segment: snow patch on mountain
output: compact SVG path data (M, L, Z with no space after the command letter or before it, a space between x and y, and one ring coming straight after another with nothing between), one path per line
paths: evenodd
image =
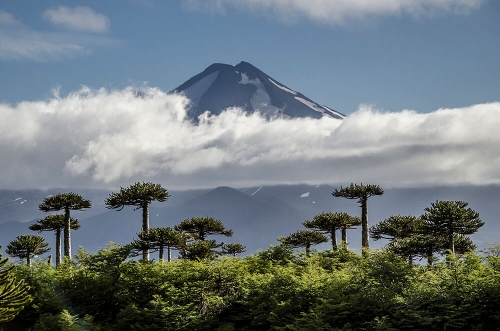
M257 78L253 79L249 79L248 75L244 73L241 73L241 81L238 83L246 85L249 84L256 86L256 92L252 96L250 100L253 109L268 117L276 116L282 113L282 110L276 107L271 104L271 99L264 86L261 81Z
M326 109L328 111L333 114L333 115L338 116L341 118L345 118L346 116L336 111L331 109L328 107L323 105L322 108Z
M14 202L22 199L22 197L18 197L20 198L17 198L11 201L13 201Z
M269 81L279 88L285 91L294 95L295 95L298 93L294 91L278 84L271 79L269 77Z
M263 186L259 187L256 191L251 194L253 196L254 195L262 189L264 187L261 187Z
M26 202L28 201L26 200L24 200L20 202L21 205L25 203Z
M316 111L324 114L325 110L320 107L314 103L307 100L299 97L296 97L294 98L307 106L312 109Z
M303 194L299 197L303 198L308 197L310 196L310 192L307 192Z

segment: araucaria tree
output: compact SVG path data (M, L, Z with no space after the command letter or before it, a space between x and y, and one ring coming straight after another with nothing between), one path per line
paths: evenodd
M24 307L26 305L31 302L31 298L28 292L28 288L23 281L17 281L11 271L15 266L7 266L8 259L2 259L2 255L0 253L0 323L5 323L13 319Z
M362 230L362 248L369 248L369 239L368 216L368 199L373 196L381 195L385 192L377 185L371 185L355 184L351 183L350 186L338 189L334 189L332 193L333 197L341 197L349 199L357 199L360 206L362 210L361 220Z
M360 224L360 219L356 217L352 217L346 213L340 212L334 213L328 212L326 213L324 212L318 215L317 215L310 221L307 220L302 223L306 228L315 230L324 234L329 235L332 243L332 249L337 251L337 243L336 230L342 230L342 240L346 242L346 230L352 226Z
M167 248L167 261L171 262L171 249L179 249L183 246L186 241L186 237L182 233L175 230L169 227L160 227L158 228L152 228L147 231L143 231L138 234L139 240L134 243L136 247L141 247L145 244L150 250L159 250L159 260L164 261L164 249Z
M237 254L240 254L246 251L246 246L243 245L239 243L226 243L228 244L224 244L222 247L223 252L228 255L233 255L231 256L236 257Z
M21 235L16 237L16 239L10 242L7 247L6 252L9 255L13 257L17 257L21 259L26 259L27 266L31 266L31 260L34 256L43 254L49 251L50 247L43 237L36 235Z
M64 210L64 256L71 260L71 236L70 231L71 227L70 222L70 210L82 210L86 209L91 208L91 202L85 199L81 196L75 193L71 192L69 193L62 193L54 195L55 196L46 197L43 201L39 206L39 210L46 212L59 211Z
M425 222L424 226L425 232L430 233L436 236L443 236L447 241L447 248L453 253L455 253L455 243L456 235L469 235L474 233L485 224L479 217L479 213L467 207L469 203L462 201L436 201L435 203L431 203L431 207L424 208L425 212L421 217Z
M29 229L33 231L37 231L40 233L44 231L54 231L56 236L56 268L61 262L61 232L64 228L65 215L61 214L55 214L53 215L49 215L41 220L37 220L37 223L30 225ZM79 225L78 219L70 218L70 230L76 230L80 228L80 223Z
M205 240L207 235L223 235L228 237L232 237L233 231L231 230L227 230L221 221L215 219L211 217L193 217L193 218L184 220L179 224L174 227L175 230L185 233L193 235L195 239L200 240Z
M323 234L317 231L313 230L299 230L296 232L291 234L287 237L280 239L281 243L295 248L304 247L306 250L306 256L309 256L310 252L311 245L317 245L328 241L328 238Z
M135 206L135 210L142 209L142 231L149 231L149 206L153 201L163 202L167 200L170 196L167 190L160 185L149 182L138 182L126 188L120 188L119 193L111 193L109 197L104 201L108 209L114 209L121 210L126 206ZM149 249L143 249L143 260L149 260Z
M211 217L192 217L194 218L186 219L174 227L175 230L188 235L191 237L191 242L187 242L181 250L181 257L189 259L201 258L200 259L212 258L218 254L221 252L216 252L213 250L220 247L223 245L216 242L216 240L207 240L206 237L210 235L223 235L229 237L233 236L233 231L226 229L222 222Z

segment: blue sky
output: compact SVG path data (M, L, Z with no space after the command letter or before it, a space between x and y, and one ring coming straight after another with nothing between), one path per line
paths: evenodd
M244 187L268 184L299 183L321 184L376 183L386 187L414 187L440 185L477 185L500 184L500 80L500 2L495 0L329 0L191 0L23 1L1 1L0 9L0 188L97 187L117 188L138 180L157 181L172 189L222 186ZM320 103L348 115L343 121L331 119L265 119L256 114L249 116L238 109L232 109L195 124L186 118L189 99L167 93L214 62L236 64L243 60L249 62L278 81ZM134 98L131 91L139 88L148 91L148 98Z
M406 8L403 0L386 1L402 8L396 9L383 5L375 8L365 5L366 1L351 1L360 8L336 9L335 1L311 1L310 6L326 13L327 17L314 17L309 7L286 11L295 1L269 1L278 3L274 8L261 4L266 2L245 0L252 5L235 5L235 1L200 1L189 0L155 1L110 0L105 2L57 1L3 1L0 7L4 17L10 16L16 23L0 25L0 62L0 102L15 103L25 100L40 100L51 96L53 88L60 86L62 95L78 89L82 85L97 88L117 89L146 82L151 86L169 91L214 62L235 64L243 60L250 62L276 79L316 101L347 114L354 112L361 103L373 104L382 109L393 111L408 109L427 112L443 107L461 107L498 100L500 82L500 3L496 1L462 0L463 5L433 6L430 1L421 1L423 8ZM78 28L67 22L57 22L46 13L51 11L60 16L66 15L60 8L65 8L68 16L78 7L84 7L105 21L104 27L91 27L101 21L88 20ZM50 44L45 52L33 47L33 40ZM7 38L16 40L17 51L4 44ZM452 1L434 1L446 4ZM63 45L77 48L64 49Z

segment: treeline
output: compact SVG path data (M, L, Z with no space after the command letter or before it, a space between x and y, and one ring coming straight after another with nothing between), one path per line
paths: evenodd
M124 246L110 244L108 248L93 254L80 249L72 261L64 263L55 269L38 260L32 266L18 265L13 271L17 279L24 279L34 300L12 321L4 326L4 330L90 330L151 331L168 330L368 330L500 330L500 259L496 248L482 256L471 253L460 256L450 254L445 261L438 261L431 265L410 265L408 261L387 250L368 251L364 257L349 250L312 251L309 255L295 254L290 246L279 245L243 258L223 257L199 260L177 259L171 262L151 261L131 261L126 258L130 251Z
M231 236L234 232L212 217L192 217L172 227L149 228L149 205L154 201L165 202L169 196L167 190L154 183L136 183L109 196L105 203L109 209L122 210L126 205L142 211L142 230L133 242L123 245L112 244L96 253L90 253L81 248L75 256L71 256L71 230L76 230L81 226L78 220L71 217L71 210L82 210L91 207L91 202L74 193L63 193L45 198L39 207L40 211L65 213L49 215L29 227L34 231L53 231L56 236L56 268L39 260L32 264L32 258L51 250L43 238L35 235L21 235L7 245L7 254L26 260L26 265L8 266L4 260L0 265L0 323L10 321L6 326L7 330L304 330L486 330L495 330L499 300L490 294L500 291L497 247L485 256L474 255L475 246L467 235L474 233L484 224L477 213L461 201L436 201L419 217L394 215L370 228L368 224L368 198L384 194L380 186L357 184L334 190L333 196L357 200L361 208L361 218L345 214L324 212L303 223L305 228L279 239L279 245L243 258L234 258L246 250L242 243L221 243L209 237L213 235ZM348 249L347 230L362 225L362 256ZM375 240L388 239L385 250L369 251L369 236ZM331 240L332 249L324 252L312 251L312 246ZM159 261L149 261L151 251L159 251ZM171 250L178 250L178 259L172 259ZM413 263L423 259L427 261L427 266ZM60 252L64 236L64 261ZM294 252L292 248L305 248L305 252ZM341 243L337 242L337 231L341 231ZM141 254L142 261L133 260Z

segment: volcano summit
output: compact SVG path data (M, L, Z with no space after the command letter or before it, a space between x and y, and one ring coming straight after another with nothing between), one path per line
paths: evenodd
M185 94L191 101L188 117L195 119L207 110L214 114L218 114L229 107L238 107L250 112L258 111L268 117L279 116L292 117L306 117L319 118L326 116L343 120L344 115L328 107L316 103L302 94L287 87L247 62L241 62L235 66L219 63L213 64L178 87L172 92Z

